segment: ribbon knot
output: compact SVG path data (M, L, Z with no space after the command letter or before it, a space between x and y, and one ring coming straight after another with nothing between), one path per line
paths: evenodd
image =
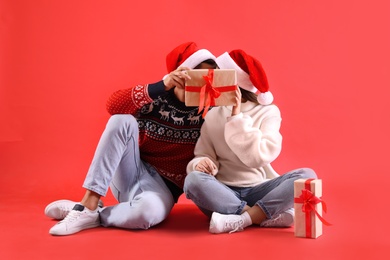
M325 202L321 199L315 196L310 190L304 189L303 189L301 194L299 198L295 200L299 203L302 203L302 211L305 212L315 211L317 213L315 209L315 205L319 203L322 203L324 213L325 211L326 213L327 209Z
M206 84L201 87L200 94L200 102L198 110L198 114L204 109L202 116L205 117L210 106L214 106L215 104L215 99L218 98L221 94L219 90L213 86L214 70L210 69L209 69L207 75L203 76L204 80L205 80Z

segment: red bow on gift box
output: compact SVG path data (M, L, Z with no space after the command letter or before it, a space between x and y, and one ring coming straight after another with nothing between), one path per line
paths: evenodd
M220 86L216 87L213 85L214 77L214 69L209 69L207 75L202 76L205 82L205 83L202 87L196 86L186 86L186 91L193 92L200 92L199 97L199 102L198 115L203 109L203 113L202 115L204 119L208 111L211 106L215 106L216 102L216 99L220 97L223 92L235 91L237 86L236 85L226 86Z
M204 109L202 116L205 117L209 108L211 105L215 105L215 99L219 97L221 95L220 91L216 88L214 88L212 84L214 75L214 70L210 69L209 68L208 75L204 76L203 77L206 83L205 85L201 87L200 94L200 100L199 105L198 114Z
M294 199L295 204L296 203L302 203L302 210L305 214L306 224L306 236L310 238L311 230L311 214L312 210L315 214L324 225L332 225L328 222L316 211L315 206L316 204L321 203L322 205L323 211L326 212L327 208L325 203L322 199L315 196L310 190L310 181L313 179L308 179L305 183L305 189L302 189L302 193L299 197Z

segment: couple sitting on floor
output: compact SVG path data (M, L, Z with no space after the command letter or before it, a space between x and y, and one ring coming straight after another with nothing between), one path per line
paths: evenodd
M293 181L302 178L316 178L315 172L308 168L298 169L279 175L273 169L270 163L276 159L281 151L282 137L280 133L281 117L278 107L272 103L273 98L270 92L266 75L259 61L241 50L234 50L216 57L206 49L199 49L195 43L189 42L180 45L169 53L166 60L168 73L161 81L152 84L138 85L132 88L117 91L108 99L107 108L111 116L101 137L83 185L86 191L81 201L60 200L50 203L45 210L45 214L60 221L49 230L51 235L70 235L82 230L100 226L130 229L147 229L162 222L166 218L183 192L210 218L209 230L212 234L240 231L253 224L263 227L290 227L294 221L293 199ZM235 92L235 106L212 107L204 119L201 114L198 121L191 120L198 112L198 107L187 107L184 102L186 81L189 77L187 70L192 69L235 69L238 86ZM100 197L106 195L109 186L118 203L110 206L104 206ZM175 124L174 118L182 118L183 124Z

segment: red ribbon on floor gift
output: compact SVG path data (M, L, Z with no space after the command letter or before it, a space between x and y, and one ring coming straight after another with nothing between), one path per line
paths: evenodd
M215 106L215 99L217 99L221 94L221 92L235 91L236 89L236 85L217 87L217 88L213 86L214 73L214 69L209 69L207 75L203 77L206 83L200 88L196 86L186 86L185 90L191 92L200 92L200 96L198 114L204 109L202 116L205 117L210 107L211 106Z
M322 199L315 196L310 190L310 182L315 179L307 179L305 182L305 189L302 189L302 192L299 198L294 198L294 202L297 203L302 203L302 212L305 212L306 232L306 237L311 237L311 212L313 211L323 224L328 225L332 225L324 219L315 209L315 205L319 203L322 203L323 211L326 212L327 208L325 203Z

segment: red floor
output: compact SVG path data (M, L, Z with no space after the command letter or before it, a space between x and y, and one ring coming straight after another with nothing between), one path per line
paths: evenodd
M364 1L347 0L309 1L247 1L244 5L239 1L178 1L134 1L76 0L58 1L36 0L32 1L0 0L0 259L136 259L213 259L284 259L343 259L390 259L389 158L390 111L389 107L390 65L390 4L388 0ZM312 167L323 181L323 197L329 209L323 217L334 225L324 228L324 234L317 239L294 238L293 229L265 229L252 227L235 234L210 235L208 231L208 221L191 202L182 198L165 222L147 231L133 231L105 228L97 228L66 237L53 237L47 232L56 222L44 216L44 207L52 201L65 198L80 201L84 191L81 186L99 137L108 118L105 103L110 94L119 89L160 80L166 74L165 56L174 46L187 41L194 41L218 55L239 47L259 58L264 65L275 101L282 113L283 150L273 166L280 173L299 167ZM106 206L114 201L109 195L105 200Z
M251 227L240 233L215 235L208 233L208 221L191 202L182 197L166 221L150 230L142 231L131 231L112 228L99 228L83 231L75 235L64 237L55 237L48 234L48 229L57 222L44 216L43 212L46 205L53 200L65 198L79 200L84 192L77 182L81 183L83 176L75 177L72 181L64 176L62 181L58 179L59 175L52 174L52 165L48 164L47 168L33 164L14 164L12 168L1 169L1 177L2 193L0 207L1 212L0 231L0 259L109 259L107 257L151 259L256 259L263 257L279 259L386 259L385 255L390 256L388 235L390 231L387 216L381 208L388 193L384 188L385 183L359 180L352 181L345 177L339 180L325 179L323 185L324 193L323 198L328 204L328 213L323 215L333 226L324 226L324 234L316 239L294 238L293 228L283 229L268 229ZM107 205L115 201L110 194L104 200ZM73 168L69 165L57 172L65 172ZM8 165L14 159L4 156L8 159L2 166ZM380 188L374 190L373 185ZM374 212L369 214L368 210Z

